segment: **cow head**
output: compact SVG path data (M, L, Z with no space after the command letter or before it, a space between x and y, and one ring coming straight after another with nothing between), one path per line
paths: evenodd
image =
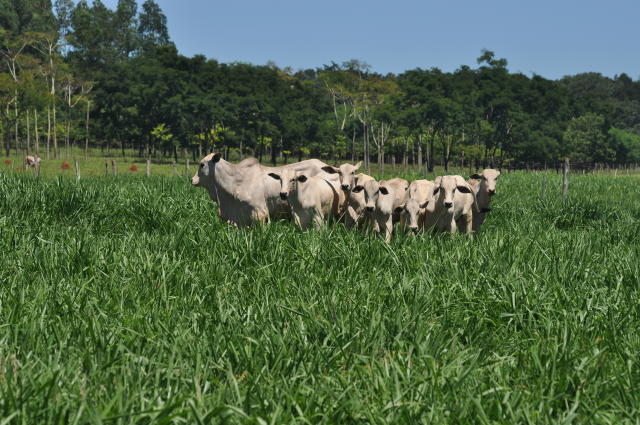
M308 180L307 176L298 172L292 168L283 168L279 173L273 172L269 173L268 175L275 180L279 180L280 184L280 193L279 195L282 200L287 200L290 193L296 190L299 183L303 183Z
M196 173L192 178L192 186L203 186L214 177L216 164L220 161L221 157L221 153L211 153L203 158L199 164L198 169Z
M455 207L454 200L456 192L467 193L474 194L468 183L460 176L440 176L435 179L434 195L439 194L438 203L451 212Z
M496 194L496 184L497 180L500 175L500 171L493 169L485 169L479 174L472 174L471 178L479 181L480 186L479 188L479 192L487 195L492 196Z
M322 170L330 174L338 174L340 179L341 187L342 190L347 192L354 186L355 180L355 175L356 171L360 168L361 162L356 163L358 164L352 165L347 163L340 165L340 167L329 166L322 167Z
M364 207L366 213L371 213L375 212L376 204L379 192L379 184L376 180L372 179L368 179L363 182L357 182L351 191L353 193L362 195L362 200Z
M427 202L421 204L417 199L408 198L402 207L402 214L404 218L407 228L413 232L413 233L417 233L419 228L419 217L422 210L427 206Z

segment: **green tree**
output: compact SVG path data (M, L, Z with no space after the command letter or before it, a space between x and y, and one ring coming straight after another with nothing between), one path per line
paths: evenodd
M591 113L587 113L584 115L571 119L563 136L563 155L570 157L573 161L580 162L606 162L615 160L615 150L607 133L605 119L602 115Z
M152 50L157 46L166 46L172 44L169 37L167 26L167 20L159 5L154 0L146 0L142 6L143 11L140 13L139 18L138 32L140 37L142 50L147 52Z

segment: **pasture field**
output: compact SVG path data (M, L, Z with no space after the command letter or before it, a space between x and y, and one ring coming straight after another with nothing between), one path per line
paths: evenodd
M186 178L133 176L37 179L26 173L0 172L0 424L161 424L176 423L279 424L283 423L364 424L419 423L442 424L639 424L640 412L640 196L638 176L572 175L570 199L564 204L560 196L560 176L550 172L545 194L541 189L542 174L504 173L482 233L473 238L425 235L395 238L390 244L337 225L303 233L284 221L249 229L232 229L220 222L204 190L190 187Z

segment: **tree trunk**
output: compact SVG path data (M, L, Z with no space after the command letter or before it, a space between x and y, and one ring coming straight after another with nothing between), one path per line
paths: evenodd
M272 141L271 148L271 162L274 167L275 167L276 163L276 149L273 142Z
M354 126L353 131L352 137L351 152L351 162L354 163L355 163L356 159L356 144L355 140L356 136L356 131Z
M36 155L39 155L39 139L38 124L38 120L37 109L34 109L34 118L35 122L34 126L35 136L35 149Z
M433 136L429 138L428 154L428 171L429 173L433 172L434 168L434 140L435 136Z
M18 155L19 136L18 119L18 111L17 107L18 103L18 93L16 88L15 94L15 98L16 100L14 104L14 113L15 125L14 123L15 128L14 132L15 140L15 154Z
M418 171L421 167L423 162L422 155L422 133L418 133L418 139L417 137L418 142L417 147L417 159Z
M90 101L87 101L86 113L85 128L85 159L89 158L88 157L89 141L89 129L90 107ZM124 155L124 148L123 150L123 157Z
M405 136L404 139L405 142L403 155L402 164L405 172L407 172L408 162L408 140Z
M47 116L48 120L47 129L47 150L46 148L47 155L46 153L47 160L50 159L50 151L51 131L51 109L49 106L47 109Z
M26 111L27 112L26 117L26 122L27 142L27 154L31 154L30 137L30 124L29 120L30 112L28 108Z
M57 139L56 122L56 113L55 102L54 102L52 110L52 124L53 134L54 154L54 159L57 159L59 154L58 149Z

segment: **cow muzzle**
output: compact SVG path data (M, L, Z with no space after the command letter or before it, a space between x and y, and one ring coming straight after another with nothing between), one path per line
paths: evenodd
M348 191L350 188L351 187L347 184L343 184L342 183L341 188L344 191Z
M375 208L374 206L366 206L366 208L365 208L367 212L371 213L372 212L376 209Z
M281 199L283 200L287 200L288 196L288 193L286 192L280 192L280 194L279 194Z
M446 208L452 208L453 206L453 202L444 202L445 209Z
M417 234L418 230L418 227L416 226L412 227L410 227L410 229L413 234Z
M492 196L496 194L496 190L494 189L490 189L489 191L488 189L488 193L491 197Z

